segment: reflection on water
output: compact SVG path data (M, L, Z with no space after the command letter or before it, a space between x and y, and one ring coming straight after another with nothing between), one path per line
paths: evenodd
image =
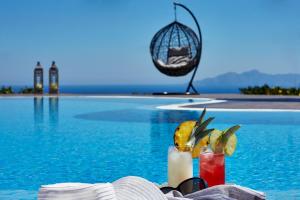
M58 120L58 116L59 116L58 112L59 106L59 98L57 97L49 97L49 120L51 124L57 124Z
M199 118L199 114L198 111L191 111L173 110L157 110L152 112L151 120L156 121L156 123L180 123L184 121L191 120L196 120Z
M41 129L44 123L44 98L42 97L34 97L34 121L36 128ZM49 97L48 102L49 100L49 120L50 124L55 125L56 125L58 121L59 111L58 112L59 106L59 101L58 97Z
M34 97L34 120L36 124L40 124L43 123L44 116L43 101L43 97Z
M199 118L199 113L195 111L190 111L168 110L150 110L130 109L122 109L124 110L111 111L107 111L88 113L80 114L73 117L86 120L99 121L112 121L123 122L152 123L179 123L186 120L195 120Z
M172 110L174 111L162 110L154 110L156 111L151 112L151 138L155 138L154 139L155 142L159 137L167 135L163 133L173 133L175 129L174 127L176 126L183 121L192 120L197 120L199 116L198 112L194 111L180 111ZM170 123L174 125L166 125L166 123L168 124Z
M151 145L151 152L157 156L161 155L161 156L166 156L168 152L164 152L164 155L162 155L161 154L162 149L167 150L169 145L173 145L173 135L176 128L182 121L191 120L197 120L199 116L199 113L195 111L186 111L166 110L155 110L151 112L151 127L150 131Z

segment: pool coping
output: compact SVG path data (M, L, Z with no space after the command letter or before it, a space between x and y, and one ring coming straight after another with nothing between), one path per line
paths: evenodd
M205 107L208 111L221 112L300 112L300 109L282 109L270 108L272 109L266 108L220 108L206 107L206 105L216 104L229 102L229 100L225 100L210 98L206 98L211 101L205 102L197 102L189 103L177 104L173 104L158 106L157 109L172 110L194 111L202 111ZM195 106L203 105L200 107L195 107Z
M208 105L228 102L228 100L216 99L211 97L187 96L164 96L142 95L86 95L6 95L0 95L0 99L31 98L43 98L41 97L49 98L53 97L54 98L94 98L98 99L105 98L113 98L142 99L180 99L203 100L207 100L202 102L183 103L177 104L172 104L156 106L157 109L169 110L202 111L206 105ZM214 108L209 107L205 108L209 111L220 112L300 112L300 109L283 109L249 108ZM202 107L194 107L199 105L202 105Z
M260 108L262 109L244 108L205 108L209 111L220 112L300 112L300 110L298 109L293 109L295 110L289 109L268 109ZM221 102L205 102L186 104L173 104L160 106L156 107L159 109L170 110L174 110L193 111L203 111L204 107L203 108L187 107L183 107L181 106L185 106L202 105L200 104L206 105L216 103L222 103L227 101L225 100L215 100Z

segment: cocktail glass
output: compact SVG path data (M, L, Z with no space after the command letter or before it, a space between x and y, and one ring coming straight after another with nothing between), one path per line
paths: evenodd
M181 182L185 180L193 177L193 162L192 155L190 151L179 151L174 146L170 147L169 146L168 155L168 185L171 187L177 187Z
M200 167L200 177L207 181L209 187L216 185L225 184L225 167L224 154L220 153L206 152L204 152L200 154L199 165L200 163L199 169Z

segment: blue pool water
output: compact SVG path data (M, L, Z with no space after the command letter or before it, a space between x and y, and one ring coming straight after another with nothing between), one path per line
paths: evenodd
M124 176L131 175L141 176L155 182L161 183L167 181L167 156L168 146L172 145L173 132L179 122L190 119L197 119L200 112L192 111L172 111L156 109L156 106L177 103L186 103L192 100L180 99L106 98L69 97L52 98L0 98L0 199L36 199L37 191L40 185L60 182L103 182L112 181ZM235 154L231 157L226 158L226 181L264 191L268 194L269 199L300 199L300 112L208 112L207 116L215 116L214 127L222 129L240 123L242 127L238 133L238 145ZM195 177L198 173L198 162L194 160Z

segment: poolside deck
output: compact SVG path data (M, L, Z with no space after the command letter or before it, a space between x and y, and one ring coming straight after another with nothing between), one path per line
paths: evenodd
M230 94L229 94L203 94L198 97L211 98L221 100L225 100L227 101L222 103L208 104L197 104L185 106L191 108L201 108L205 107L209 108L238 109L265 109L296 110L300 110L300 96L287 96L253 95Z

